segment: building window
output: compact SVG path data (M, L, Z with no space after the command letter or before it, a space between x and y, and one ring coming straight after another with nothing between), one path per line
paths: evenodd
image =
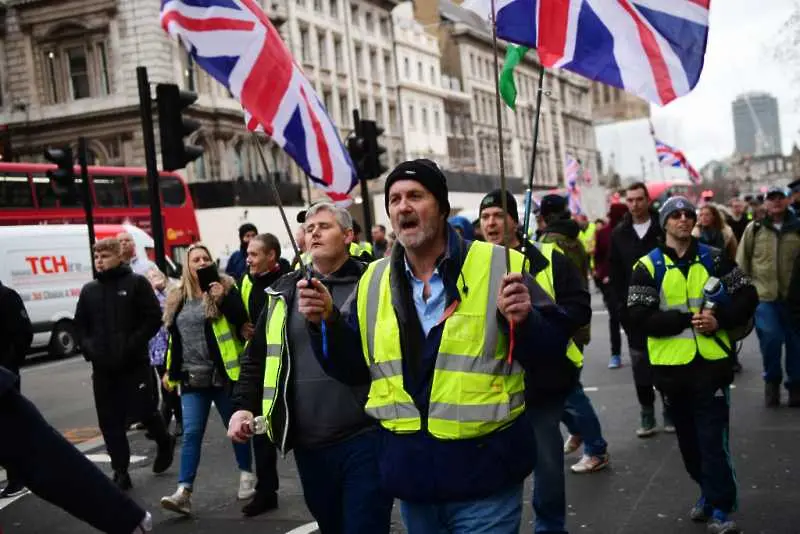
M314 0L314 10L317 12L322 13L323 11L323 7L322 0Z
M403 58L404 70L404 77L406 80L410 79L410 60L407 56Z
M375 27L373 13L369 11L365 13L365 27L368 33L374 33L375 31Z
M388 17L381 17L380 22L380 34L385 37L389 37L391 33L389 25L389 21Z
M423 130L423 131L427 131L428 127L428 108L423 106L421 109L421 126Z
M436 73L436 69L434 65L430 66L430 81L431 85L437 86Z
M355 60L355 70L356 74L359 78L363 78L362 50L361 46L356 46L354 50Z
M325 35L320 35L317 39L317 45L319 57L319 63L320 67L325 69L329 69L329 66L327 50L327 40Z
M383 104L380 102L376 102L375 107L375 115L374 120L377 121L377 122L379 126L385 124L384 122L383 111Z
M469 59L470 75L475 77L476 73L475 57L473 53L469 53Z
M417 78L420 83L424 83L423 70L423 65L421 61L417 61Z
M371 118L372 116L369 109L368 108L368 102L366 98L361 98L360 101L360 114L362 118Z
M342 42L340 37L335 37L334 42L335 66L336 71L341 72L345 72L344 66L343 53Z
M350 122L350 112L349 108L347 95L345 94L339 96L340 119L340 123L341 127L345 127L349 126Z
M435 111L434 112L434 125L435 133L440 135L441 131L440 112L437 110Z
M308 29L304 28L300 28L301 54L301 58L304 63L310 62L311 58L310 48L309 35Z
M329 5L329 15L333 18L337 18L339 17L338 8L338 0L330 0Z
M393 73L391 53L385 52L383 57L385 82L388 86L393 83Z
M65 36L59 35L59 45L43 50L42 60L46 84L46 90L51 104L86 98L109 95L111 89L110 84L107 45L103 37L87 38L74 34L74 30ZM78 38L68 39L73 36Z
M371 71L370 76L373 81L378 82L379 80L379 69L377 57L377 51L374 49L369 49L369 62Z
M397 122L397 111L394 105L390 104L388 110L389 108L389 133L394 134L398 132L399 128Z
M351 21L354 26L359 26L359 10L358 5L354 4L351 4L350 8L351 12Z
M415 124L415 111L414 106L413 104L409 104L408 111L408 125L409 129L415 129L416 125Z

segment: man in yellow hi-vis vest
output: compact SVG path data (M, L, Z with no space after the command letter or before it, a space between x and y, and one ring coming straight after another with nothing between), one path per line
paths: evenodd
M665 232L665 241L639 260L632 275L627 305L632 327L641 330L647 337L647 348L656 387L663 393L665 407L675 426L680 450L688 473L701 488L701 496L690 512L692 521L707 522L709 534L731 534L740 532L728 515L737 508L737 489L728 445L730 386L733 379L733 345L726 331L744 324L753 316L758 300L754 286L743 272L716 249L700 244L690 235L697 218L694 206L685 197L672 197L661 207L659 221Z
M523 482L533 469L535 444L525 410L524 368L534 359L562 358L569 340L568 317L523 270L524 256L510 250L511 273L507 275L504 249L487 243L463 240L446 222L450 210L445 176L433 161L422 159L401 163L386 178L385 206L398 240L390 257L369 264L348 307L335 306L324 286L317 280L299 282L299 309L311 324L317 358L329 374L346 383L370 386L365 411L381 424L381 483L386 493L401 500L401 512L408 534L438 533L519 533Z
M368 388L350 387L326 375L315 357L305 319L298 311L296 300L296 283L308 273L296 269L269 288L265 310L258 321L247 351L241 360L241 372L233 396L235 411L229 425L229 434L234 441L245 442L253 435L254 414L263 414L265 435L258 433L254 439L269 438L283 455L292 450L299 473L306 504L317 522L321 532L385 534L389 533L392 499L380 492L377 456L379 447L377 425L363 411ZM303 219L311 262L307 267L329 287L337 304L343 305L354 290L366 266L347 254L352 237L352 219L348 211L328 203L316 203L308 209Z
M555 361L543 360L533 362L526 375L526 405L537 443L533 501L536 532L566 532L566 507L563 446L560 426L568 397L574 400L581 396L580 402L574 402L587 412L580 420L598 419L578 380L583 358L577 345L572 341L565 355ZM510 246L526 255L528 262L528 270L535 279L566 313L572 321L571 334L591 320L590 296L577 271L567 257L557 250L553 244L535 244L524 238L521 231L516 201L511 192L506 192L507 213L503 211L501 190L494 190L483 198L479 207L479 218L482 232L487 241L494 244L503 244L504 221L509 226ZM580 463L582 472L596 471L609 465L606 444L600 432L600 423L596 422L581 432L570 430L586 441L589 454ZM564 421L573 422L573 418L566 416Z

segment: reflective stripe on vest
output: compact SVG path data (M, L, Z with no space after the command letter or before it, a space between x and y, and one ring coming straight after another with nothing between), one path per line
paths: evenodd
M242 298L243 303L248 315L252 321L253 317L250 317L250 305L249 300L253 287L253 283L250 278L249 274L245 274L242 281L240 293Z
M439 439L469 439L488 434L516 419L524 410L524 372L518 362L507 362L508 338L500 331L497 321L497 295L506 268L503 248L480 242L473 242L462 267L464 282L459 288L460 303L444 324L431 387L427 428L430 434ZM357 297L358 316L362 345L372 379L365 411L378 420L384 428L395 433L411 433L422 429L421 415L413 400L403 387L403 372L399 325L394 310L390 285L390 258L385 258L371 264L359 283ZM524 256L511 250L512 271L522 272ZM464 284L469 288L468 293L463 292Z
M279 381L282 369L282 350L285 345L285 333L287 316L286 312L287 308L285 301L281 296L270 295L268 299L266 326L266 347L265 370L263 385L262 406L262 411L267 423L267 435L274 444L277 438L274 434L273 417L273 412L278 400Z
M558 247L552 243L535 243L535 245L548 262L547 268L538 272L535 277L536 281L553 301L557 301L557 297L555 293L552 255L554 250ZM566 356L576 367L581 368L583 365L583 355L581 351L571 338L567 348Z
M236 382L239 378L240 370L239 357L243 349L243 345L233 333L230 326L226 318L222 316L212 321L212 328L228 378Z
M703 301L703 288L710 275L697 256L689 269L687 278L669 256L663 255L666 269L659 291L659 309L663 311L675 310L687 313L695 313L699 311ZM719 360L728 357L728 352L711 337L696 332L689 326L677 335L668 337L648 337L648 353L650 361L653 365L675 366L689 364L698 353L706 360ZM649 256L644 256L639 261L655 279L655 267ZM715 334L721 342L730 348L730 343L726 331L718 330Z

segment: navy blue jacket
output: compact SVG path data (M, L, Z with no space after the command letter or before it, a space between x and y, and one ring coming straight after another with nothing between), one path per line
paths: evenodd
M437 440L425 430L433 371L444 324L436 325L426 337L417 315L404 265L404 248L397 242L392 254L391 281L394 305L400 330L400 343L403 354L403 378L406 391L411 395L423 418L423 431L401 435L381 430L382 446L379 460L382 486L389 495L406 501L432 503L484 498L523 481L532 471L535 455L535 443L527 417L522 417L489 435L469 440ZM512 356L528 371L534 361L562 360L572 331L571 321L562 309L550 301L539 286L526 277L535 307L524 323L516 326L515 350ZM320 328L310 324L310 332L316 355L326 372L338 380L353 386L369 384L371 379L360 341L355 293L342 312L336 309L328 324L329 359L323 356ZM437 264L448 296L446 306L459 299L458 285L466 282L459 276L471 242L464 240L449 226L448 250ZM501 326L507 324L499 314Z
M226 265L225 272L230 276L237 280L238 280L247 272L246 253L246 249L240 249L231 254Z

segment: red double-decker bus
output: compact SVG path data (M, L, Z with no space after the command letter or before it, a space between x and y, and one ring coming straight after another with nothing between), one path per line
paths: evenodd
M79 193L72 198L61 198L54 194L46 174L55 165L28 163L0 163L0 225L61 224L85 224L85 217ZM90 189L94 210L95 224L132 224L151 234L149 195L145 168L89 166ZM160 186L166 254L181 264L188 246L200 239L199 230L189 189L183 179L178 174L165 172L160 174ZM80 168L75 166L76 190L80 191Z

